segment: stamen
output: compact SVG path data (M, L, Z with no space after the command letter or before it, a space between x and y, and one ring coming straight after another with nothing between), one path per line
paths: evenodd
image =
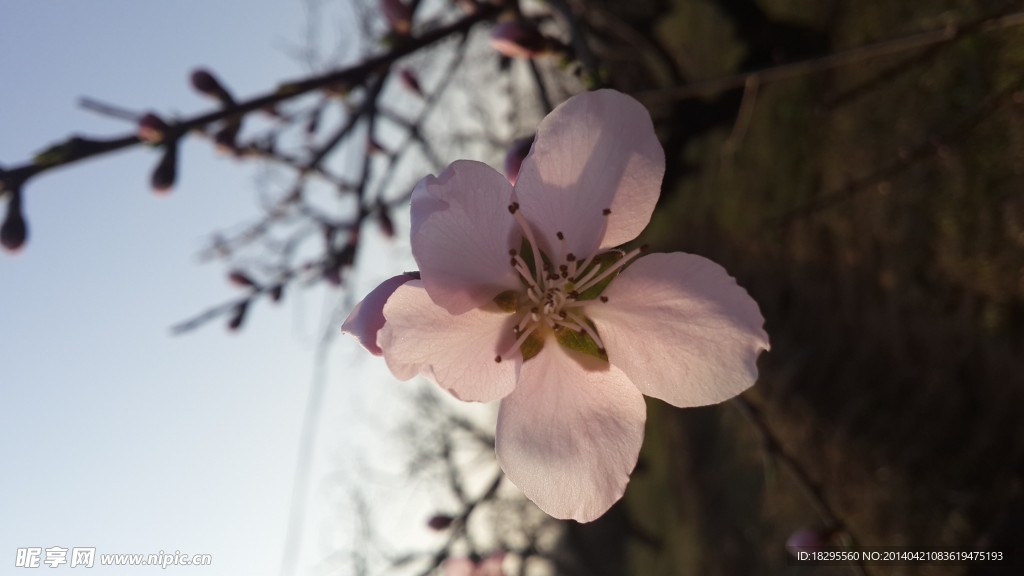
M513 267L527 283L530 288L535 288L539 290L539 288L530 271L526 263L521 256L516 255L512 260Z
M513 202L509 207L510 212L514 217L517 223L520 227L527 241L531 247L534 259L535 269L539 270L542 266L543 262L536 239L528 222L520 212L518 203ZM539 274L538 278L543 278Z
M602 295L601 297L600 295L600 301L603 303L607 303L609 300L610 299L606 296Z
M609 208L607 208L602 211L603 215L607 216L611 214L611 209Z
M512 346L498 357L509 357L516 350L518 350L525 341L539 326L539 324L532 324L530 328L521 333Z
M634 249L625 255L612 265L607 268L599 275L577 287L577 290L584 291L597 284L636 258L642 253L642 249Z

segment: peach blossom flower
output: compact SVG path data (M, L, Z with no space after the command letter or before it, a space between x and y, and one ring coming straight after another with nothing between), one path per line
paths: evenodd
M757 378L756 358L769 345L758 306L722 267L702 257L683 253L642 255L641 249L624 252L613 248L636 238L648 223L659 196L665 158L646 109L630 97L609 89L571 97L543 120L514 186L499 172L479 162L456 161L437 177L426 177L412 194L411 246L421 277L392 279L368 297L343 326L372 351L382 354L394 376L404 380L422 375L462 400L484 402L501 399L496 434L496 456L507 477L546 513L583 522L598 518L623 495L642 443L646 416L644 394L680 407L709 405L729 399L750 387Z

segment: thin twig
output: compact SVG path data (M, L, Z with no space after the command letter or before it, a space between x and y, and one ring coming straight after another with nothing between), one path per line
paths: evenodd
M449 25L400 42L388 52L365 60L357 65L283 84L271 92L204 114L181 120L170 127L177 136L228 118L237 118L253 111L263 109L314 91L333 86L359 84L371 74L403 57L453 34L466 32L477 23L493 17L498 13L498 7L485 3L475 12ZM0 192L19 190L32 177L57 167L67 165L100 155L143 143L135 133L126 135L107 139L88 139L76 136L51 147L31 161L0 172Z
M798 487L812 504L823 521L830 530L841 536L847 548L856 549L857 540L848 525L829 503L820 485L813 480L794 455L790 453L767 423L759 410L743 396L737 396L730 403L738 409L753 426L762 440L768 455L786 469ZM857 562L852 566L857 574L864 576L868 573L863 563Z

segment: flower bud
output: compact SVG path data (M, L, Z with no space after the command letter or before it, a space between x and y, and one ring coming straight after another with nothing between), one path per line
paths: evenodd
M796 556L798 552L811 552L821 550L826 544L826 539L819 531L805 528L793 532L787 540L785 546L787 550L791 555Z
M280 301L283 295L283 291L284 287L283 282L282 284L278 284L270 288L269 293L271 300L276 303Z
M225 124L215 133L214 138L215 145L218 151L223 154L235 153L237 147L236 140L241 128L241 121L236 119L229 121Z
M230 105L234 103L232 96L214 75L209 70L199 68L192 72L191 77L191 83L194 89L202 94L216 99L226 105Z
M154 192L161 194L168 193L173 187L175 183L177 174L177 157L178 151L176 142L169 142L165 147L165 151L163 156L151 175L151 185Z
M436 514L428 520L427 524L430 529L437 531L445 530L453 523L454 519L452 516L444 514Z
M256 282L251 279L246 273L240 270L234 270L229 273L228 279L233 284L240 287L252 287L256 286Z
M388 210L382 206L377 210L377 222L382 232L386 238L391 239L395 238L395 227L392 218L391 218Z
M509 148L504 161L504 172L509 182L514 185L516 182L522 163L530 151L534 140L534 136L530 136L515 140Z
M420 97L424 97L424 93L418 79L417 75L409 68L402 68L399 73L399 77L402 83L406 88Z
M6 216L0 228L0 244L8 251L12 253L19 251L24 245L27 239L28 233L28 227L21 210L20 199L16 191L8 204Z
M550 52L551 42L534 26L526 21L516 20L508 20L496 24L491 30L491 46L501 54L508 57L517 58L531 58Z
M411 25L412 13L409 5L401 0L380 0L380 8L383 15L391 29L396 33L400 35L407 35L411 30Z
M166 136L169 128L164 120L154 113L146 113L138 122L137 135L141 141L151 144L156 144L162 142Z
M373 154L386 153L386 150L372 136L367 139L367 154Z
M235 306L228 324L228 329L232 331L238 331L241 327L245 319L248 308L249 300L244 300Z

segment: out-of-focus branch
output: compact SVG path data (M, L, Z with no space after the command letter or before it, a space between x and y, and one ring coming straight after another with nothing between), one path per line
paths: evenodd
M639 92L633 95L646 104L657 104L716 94L730 89L742 87L752 80L762 85L846 66L865 61L931 46L949 43L974 34L1006 29L1024 25L1024 12L1016 12L987 18L964 26L949 25L944 28L862 46L816 58L798 61L774 67L691 82L680 86Z
M764 221L764 225L789 225L796 221L849 201L868 191L877 189L908 169L927 159L943 153L948 150L948 146L963 140L969 132L1000 109L1012 104L1024 104L1024 88L1019 82L987 98L965 116L952 124L949 128L941 133L932 135L911 147L903 148L898 157L879 169L850 183L838 190L820 195L803 204Z
M759 409L741 395L729 402L738 409L752 425L760 437L768 456L787 470L796 485L811 503L830 531L839 535L847 548L856 549L857 540L848 525L829 503L820 484L814 481L801 463L785 446L767 423ZM858 562L852 566L858 575L863 576L867 573L864 565Z
M250 112L271 107L285 101L317 90L340 86L351 86L363 82L367 77L403 57L453 34L466 32L475 24L494 17L500 9L490 4L481 4L478 10L449 25L400 41L389 51L381 55L369 58L358 64L347 68L283 84L270 92L214 111L178 121L170 126L174 138L188 132L223 120L240 117ZM30 162L0 171L0 192L9 192L21 189L31 178L49 170L140 144L142 140L135 134L106 139L92 139L74 136L63 142L54 145L38 155Z

